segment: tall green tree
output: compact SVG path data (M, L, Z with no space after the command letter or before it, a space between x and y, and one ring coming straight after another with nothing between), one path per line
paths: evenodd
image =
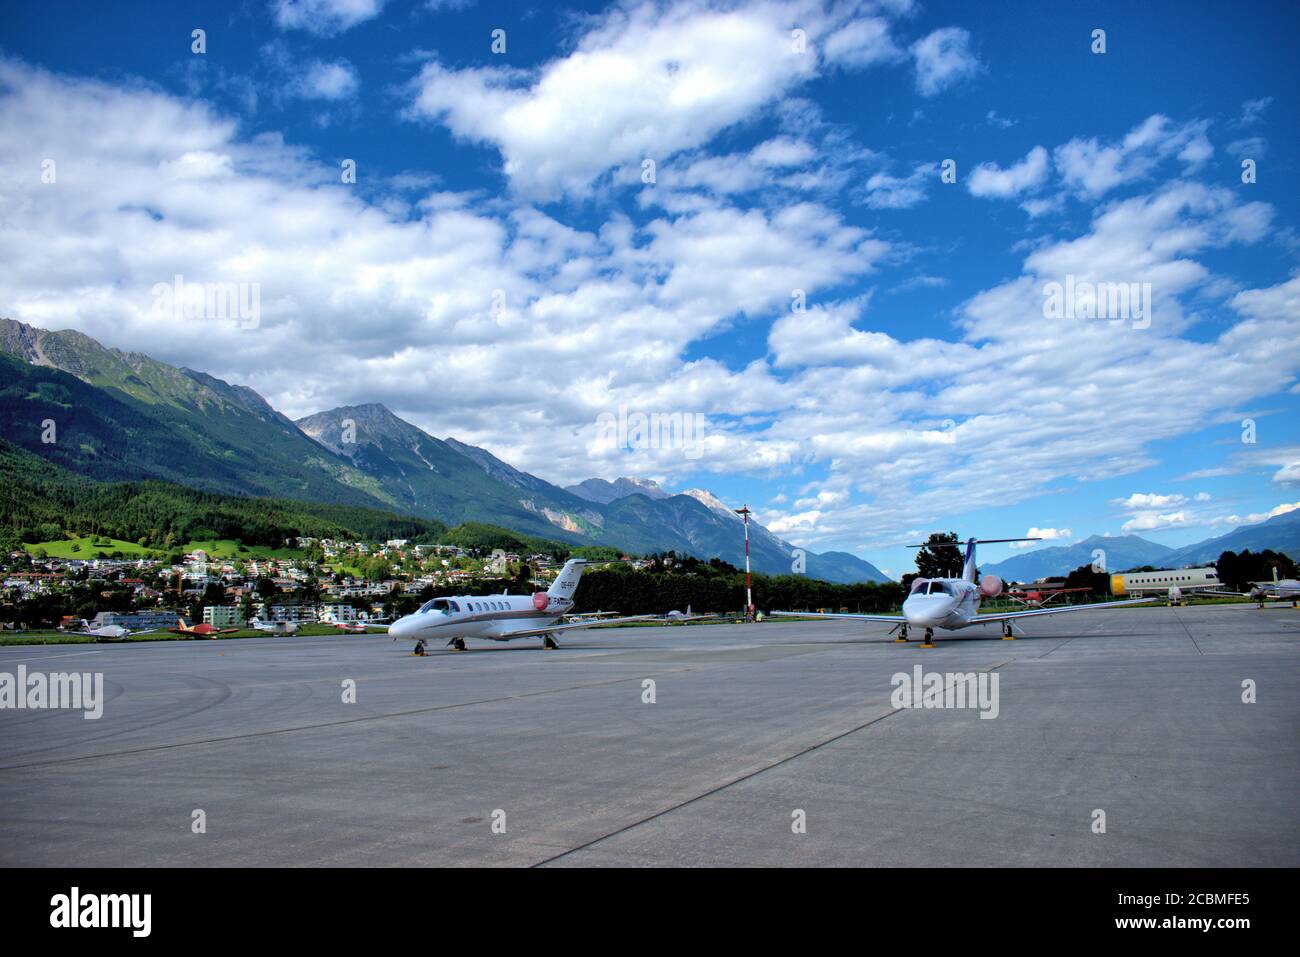
M958 537L955 532L940 533L936 532L930 534L924 546L917 551L916 562L919 575L924 578L960 577L964 558L957 545Z

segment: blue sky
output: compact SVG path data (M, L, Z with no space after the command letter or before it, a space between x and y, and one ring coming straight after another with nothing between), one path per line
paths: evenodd
M1057 543L1126 531L1178 546L1300 502L1297 129L1294 4L1261 5L1249 18L1227 4L845 2L526 4L456 0L246 0L242 3L74 3L10 8L0 58L0 167L6 222L0 313L52 328L79 328L103 341L251 385L289 415L378 400L437 436L456 435L559 484L591 476L652 476L671 490L705 487L799 545L850 550L899 575L910 560L900 543L930 529L1000 537L1042 530ZM179 274L194 282L256 282L262 299L257 325L158 316L151 289ZM1151 285L1151 321L1047 318L1043 288L1064 280ZM709 440L698 447L601 442L599 418L622 409L703 417ZM1242 159L1255 160L1257 183L1242 183ZM340 163L355 160L356 183L340 182ZM191 52L193 29L206 30L206 53ZM57 161L58 181L41 182L46 159ZM1091 52L1096 28L1105 29L1106 52ZM944 160L955 161L956 182L941 181ZM1255 442L1242 442L1244 419L1255 420Z

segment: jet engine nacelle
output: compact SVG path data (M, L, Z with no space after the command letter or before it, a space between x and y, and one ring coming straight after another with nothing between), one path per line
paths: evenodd
M980 587L980 592L983 598L993 598L1001 594L1003 586L1002 580L997 575L986 575L981 578Z
M550 600L550 596L545 592L536 592L533 596L532 601L535 609L539 611L543 611L549 606Z

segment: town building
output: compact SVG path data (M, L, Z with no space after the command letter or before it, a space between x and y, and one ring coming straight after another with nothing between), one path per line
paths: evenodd
M238 606L209 606L203 608L203 623L219 628L242 627L245 623L243 612Z

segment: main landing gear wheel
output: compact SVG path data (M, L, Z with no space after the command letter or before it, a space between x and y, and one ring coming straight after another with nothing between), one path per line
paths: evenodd
M558 645L551 636L547 635L543 637L543 650L554 650L558 649Z
M457 651L466 651L466 646L463 638L456 637L449 640L447 644L453 647Z
M904 623L900 628L898 637L894 641L898 643L904 643L908 642L908 626Z
M924 648L934 648L935 646L933 638L933 628L927 628L925 630L924 641L917 647Z
M418 640L413 651L413 656L426 656L426 647L424 639Z
M1008 621L1003 621L1002 640L1015 640L1015 638L1011 623Z

